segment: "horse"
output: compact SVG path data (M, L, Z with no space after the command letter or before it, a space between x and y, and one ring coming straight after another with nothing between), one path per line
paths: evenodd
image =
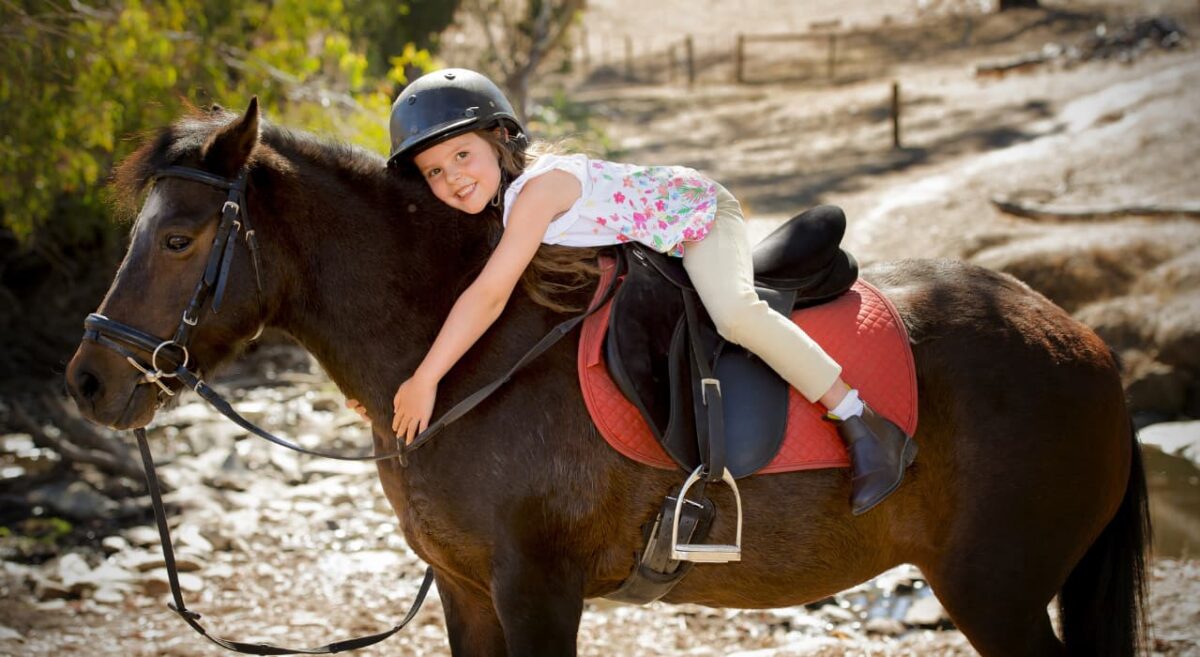
M1140 449L1124 398L1117 360L1099 336L1017 279L962 262L909 260L872 265L861 274L892 299L908 331L917 369L920 454L903 485L878 509L857 518L850 514L848 471L829 469L749 477L741 482L745 540L740 563L698 566L664 598L667 602L741 608L789 607L827 597L904 562L917 565L954 623L981 655L1133 655L1143 646L1145 561L1150 523ZM398 447L390 428L392 394L422 359L454 301L482 267L495 243L495 227L440 204L422 182L389 169L379 155L266 122L253 100L244 112L193 110L146 141L116 169L115 197L137 212L128 251L97 311L155 336L167 335L191 311L189 359L207 373L233 357L265 326L285 332L311 353L345 395L362 401L372 421L372 446L378 453ZM431 566L442 599L451 653L456 656L574 655L584 600L612 593L630 573L643 543L642 529L684 474L634 464L603 443L589 417L576 378L577 333L555 345L497 392L406 459L379 461L378 476L409 546ZM86 418L114 428L144 427L159 408L161 392L119 354L83 340L65 371L68 389ZM437 414L496 378L563 317L517 290L497 322L440 384ZM239 245L225 261L230 281L218 312L185 308L214 243L225 192L195 180L156 174L181 165L229 179L244 174L246 211L254 218L255 256ZM729 543L734 532L729 512L715 520L710 541ZM711 492L718 508L731 509L732 495L722 487ZM1061 639L1046 609L1058 597ZM163 391L179 389L178 382L157 380ZM573 292L585 306L592 290Z

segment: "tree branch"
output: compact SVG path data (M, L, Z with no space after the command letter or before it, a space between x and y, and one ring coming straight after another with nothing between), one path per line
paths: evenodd
M1053 221L1103 220L1130 217L1193 217L1200 218L1200 203L1187 203L1175 206L1149 205L1116 206L1105 208L1079 208L1075 209L1055 208L1050 206L1025 203L1002 197L992 197L991 202L1000 210L1008 214L1036 220Z
M11 417L17 428L31 435L35 444L52 449L60 453L63 457L75 462L91 464L108 473L131 478L137 481L141 479L143 474L136 460L131 458L120 458L112 452L81 448L69 440L65 439L66 433L45 430L42 424L32 417L19 401L14 400L11 404Z

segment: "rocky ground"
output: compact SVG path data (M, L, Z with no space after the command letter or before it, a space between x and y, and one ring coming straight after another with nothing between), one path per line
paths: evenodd
M172 528L186 601L213 633L243 640L309 645L385 629L400 619L415 595L424 566L404 543L371 466L305 458L248 437L198 400L162 413L151 436L162 479L171 488ZM974 655L914 568L904 566L828 600L801 607L763 611L718 610L691 605L633 607L596 600L587 604L580 632L581 655L676 655L762 657L858 655ZM165 605L170 598L156 531L146 518L100 540L89 541L37 565L4 560L0 578L0 655L64 655L180 656L223 653L194 634ZM303 444L352 451L364 433L354 416L340 407L341 397L314 374L311 379L293 374L287 380L234 378L221 384L244 415L267 426L285 426ZM1200 619L1200 562L1160 558L1153 567L1151 619L1155 626L1155 655L1198 655L1196 621ZM360 654L449 655L436 589L410 629ZM49 455L26 447L27 465ZM273 356L262 352L254 357L259 364ZM19 434L3 438L11 446Z
M1200 424L1181 420L1200 417L1200 224L1194 216L1104 215L1128 205L1196 206L1199 176L1200 57L1194 47L1165 49L1138 41L1109 58L1081 58L1082 46L1125 25L1120 17L1100 23L1023 12L974 25L976 44L921 61L902 61L887 73L826 85L787 83L734 86L711 78L687 94L679 86L588 84L576 93L629 161L687 163L711 173L744 200L756 236L764 235L786 217L819 201L842 205L851 219L847 245L862 261L932 256L965 258L1017 275L1099 330L1127 361L1129 390L1147 446L1158 552L1152 568L1153 654L1200 656L1200 467ZM151 438L170 496L187 598L217 635L306 645L384 629L404 615L424 568L402 540L371 467L305 459L253 439L193 399L158 416ZM224 652L196 637L169 609L157 541L141 498L101 495L86 476L68 485L50 481L38 488L40 512L0 529L0 655L216 655ZM825 602L772 611L725 611L687 605L632 607L591 601L585 611L578 644L582 655L733 655L763 657L858 655L974 655L915 571L904 567ZM328 380L287 349L265 346L221 380L243 414L311 445L353 451L366 436ZM360 654L449 655L435 594L409 630ZM23 433L0 436L0 484L52 468L55 457ZM899 79L904 100L903 149L892 149L888 108L891 80ZM1139 9L1168 10L1197 34L1194 2L1157 2ZM1016 216L998 208L998 200L1041 211L1041 219ZM1025 59L1029 62L1001 74L992 70ZM1086 209L1094 216L1051 219Z

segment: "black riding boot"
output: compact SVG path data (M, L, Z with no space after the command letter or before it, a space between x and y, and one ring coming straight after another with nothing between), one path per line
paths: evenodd
M837 424L839 433L847 446L851 462L852 474L852 511L854 515L860 515L871 509L898 488L903 479L906 468L913 462L917 451L917 444L896 425L866 405L861 415L841 420L831 418Z

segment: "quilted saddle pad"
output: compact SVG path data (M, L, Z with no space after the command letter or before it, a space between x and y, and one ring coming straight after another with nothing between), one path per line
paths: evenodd
M860 279L847 293L830 302L792 312L792 319L843 367L843 380L859 390L865 402L913 436L917 423L917 398L914 362L906 331L893 305L877 288ZM604 439L621 454L640 463L663 469L679 468L658 443L637 408L625 398L607 372L603 356L604 339L612 307L612 300L584 321L578 352L578 373L583 396L592 419ZM849 466L848 455L833 423L823 419L823 408L804 399L794 388L789 391L785 442L773 460L756 474ZM606 262L599 290L604 290L613 273L613 262Z

